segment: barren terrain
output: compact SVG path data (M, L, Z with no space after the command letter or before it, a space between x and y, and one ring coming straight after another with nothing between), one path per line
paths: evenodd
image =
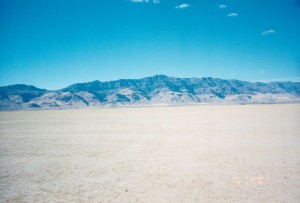
M212 105L172 107L120 108L67 110L0 112L0 202L298 202L300 197L300 104L283 104L281 105Z

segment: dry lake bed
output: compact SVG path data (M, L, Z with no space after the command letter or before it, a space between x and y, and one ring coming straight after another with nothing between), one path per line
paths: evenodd
M279 105L211 105L176 107L109 108L105 109L56 110L0 112L0 202L170 202L299 202L300 196L300 104L281 104Z

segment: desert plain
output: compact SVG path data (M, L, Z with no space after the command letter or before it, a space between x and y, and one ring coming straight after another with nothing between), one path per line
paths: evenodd
M161 107L117 108L91 108L71 110L52 110L0 112L0 202L170 202L299 202L300 198L300 104L275 104L273 105L212 105Z

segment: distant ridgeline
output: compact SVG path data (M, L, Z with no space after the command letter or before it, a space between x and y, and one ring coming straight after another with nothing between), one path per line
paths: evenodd
M40 89L33 86L19 84L15 85L0 87L0 110L33 109L54 109L77 108L92 106L109 106L132 105L162 105L195 104L216 104L220 103L237 104L260 103L291 103L300 102L300 82L272 82L268 83L254 82L256 83L236 80L226 80L208 77L206 78L182 78L168 77L164 75L158 75L139 79L123 79L115 81L102 82L96 81L85 83L78 83L56 91L51 91L44 89Z

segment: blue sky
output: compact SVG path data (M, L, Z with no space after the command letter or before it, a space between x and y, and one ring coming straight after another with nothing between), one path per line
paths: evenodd
M58 89L77 82L86 82L96 80L104 81L125 78L139 78L159 74L180 77L204 77L208 76L228 79L232 78L251 81L264 81L283 80L300 81L300 2L296 0L185 0L32 0L0 0L0 86L23 83L30 84L43 88Z

